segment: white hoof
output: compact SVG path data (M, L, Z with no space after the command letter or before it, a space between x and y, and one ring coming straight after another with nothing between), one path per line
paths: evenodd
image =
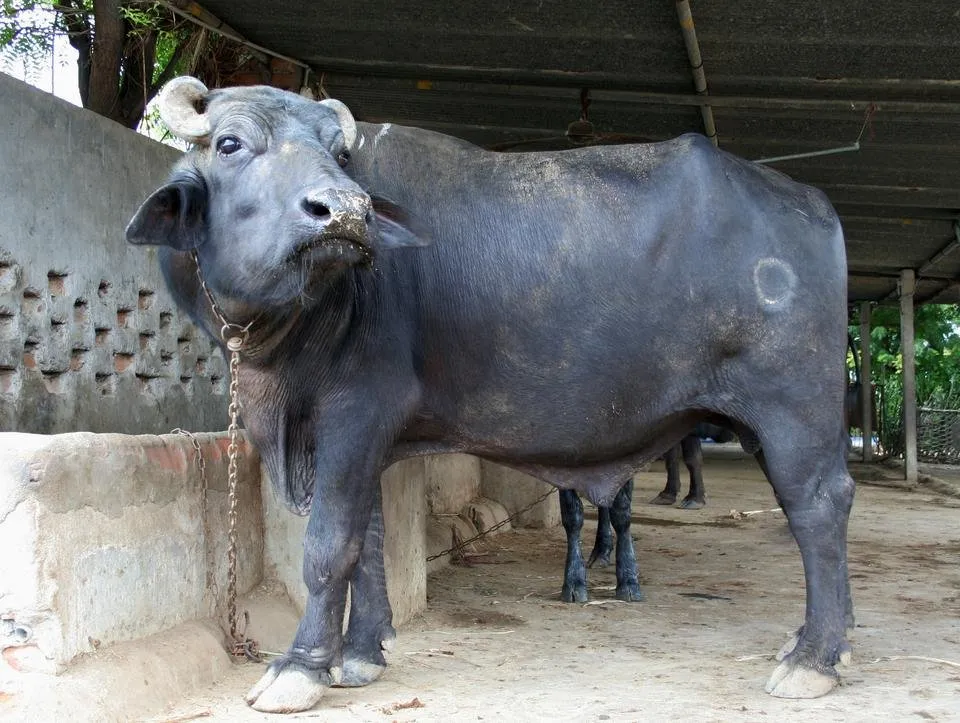
M343 673L341 678L337 685L339 687L361 687L373 682L379 678L385 670L385 666L375 664L368 661L356 660L352 660L346 659L343 664Z
M828 693L840 683L837 677L825 674L807 667L785 662L780 664L773 672L765 687L766 692L775 697L795 699L804 699L820 697Z
M315 674L295 665L288 665L279 671L269 670L253 687L245 697L248 704L256 710L269 713L290 713L308 710L318 703L322 697L326 687L317 681Z

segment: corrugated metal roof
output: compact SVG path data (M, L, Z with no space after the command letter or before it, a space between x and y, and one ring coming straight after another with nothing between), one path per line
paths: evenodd
M847 146L860 138L860 151L775 163L776 168L823 189L838 208L846 228L851 300L892 300L900 268L918 270L917 301L960 302L960 138L960 4L941 0L923 2L783 0L693 0L692 7L721 148L754 159ZM437 129L483 145L520 150L567 146L566 127L581 116L581 90L589 89L589 119L606 140L660 140L703 128L675 5L671 0L638 0L592 3L558 0L486 2L362 0L310 3L299 0L203 0L204 7L253 42L305 62L321 77L327 93L346 102L360 120L395 122Z

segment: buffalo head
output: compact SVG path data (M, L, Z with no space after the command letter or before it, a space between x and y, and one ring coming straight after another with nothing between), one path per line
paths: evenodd
M209 286L215 291L245 302L274 305L308 294L310 287L356 265L369 265L380 251L391 247L421 245L421 241L396 220L395 208L368 195L344 170L357 137L357 125L349 109L337 100L314 101L267 86L209 90L195 78L183 77L169 82L158 99L161 116L171 132L195 145L176 165L168 182L146 200L127 227L126 236L130 243L165 245L177 251L196 251Z

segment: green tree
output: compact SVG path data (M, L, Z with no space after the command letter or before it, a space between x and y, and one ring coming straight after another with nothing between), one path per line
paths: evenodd
M40 66L50 57L55 33L65 34L78 53L78 83L82 106L131 128L136 128L140 123L147 105L167 80L181 73L195 74L212 87L218 85L221 75L249 60L249 54L240 46L183 19L158 3L133 0L3 0L3 14L0 18L0 54L22 58L27 65Z
M960 409L960 305L946 305L928 304L916 308L914 314L917 405L921 407ZM882 425L881 442L887 450L900 451L901 443L903 385L902 380L903 361L901 343L899 307L880 306L873 309L870 345L872 361L872 377L878 393L877 405ZM859 347L859 319L855 319L849 331Z

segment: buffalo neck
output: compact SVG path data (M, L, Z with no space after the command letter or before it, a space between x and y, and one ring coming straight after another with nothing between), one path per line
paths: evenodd
M311 363L349 357L349 352L363 346L367 331L380 315L378 311L379 300L374 277L380 273L370 268L350 268L336 275L283 305L260 306L252 302L238 300L214 290L205 294L189 254L183 253L161 254L161 265L171 290L181 305L189 310L192 319L225 349L220 315L235 329L248 327L241 352L242 363L246 366L271 367L289 356L312 359ZM211 306L217 304L219 314Z

